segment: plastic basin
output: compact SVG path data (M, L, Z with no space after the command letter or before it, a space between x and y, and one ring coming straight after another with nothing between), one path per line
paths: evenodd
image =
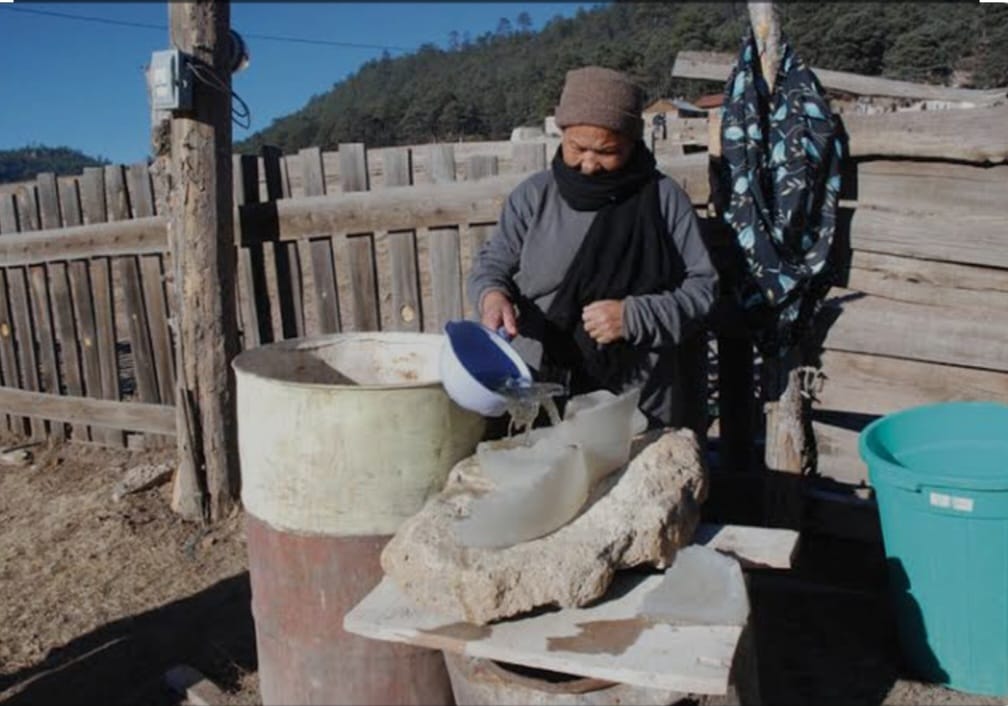
M923 678L967 692L994 695L1008 695L1008 405L990 402L950 402L912 408L877 419L862 431L858 445L876 492L888 566L890 590L894 602L901 643L907 661Z

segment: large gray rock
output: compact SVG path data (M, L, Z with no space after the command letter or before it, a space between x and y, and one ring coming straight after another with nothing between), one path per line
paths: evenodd
M455 520L466 515L473 498L487 491L489 481L482 477L475 456L463 460L453 468L442 492L430 500L419 513L405 522L382 552L381 565L404 593L421 605L459 621L480 624L526 612L540 606L580 607L604 595L616 570L647 564L663 569L671 563L678 548L689 544L699 519L699 507L707 494L707 473L694 434L686 429L653 433L635 442L630 464L599 482L581 515L548 536L499 549L459 546L453 527Z

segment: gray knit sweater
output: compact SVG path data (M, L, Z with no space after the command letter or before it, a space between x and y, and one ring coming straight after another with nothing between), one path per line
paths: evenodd
M685 401L684 377L705 374L697 359L685 363L680 346L684 334L697 329L694 325L707 314L716 296L717 276L701 238L693 209L685 192L667 176L659 180L660 208L668 223L668 232L685 265L685 279L677 289L626 298L623 313L624 337L632 343L652 350L650 371L637 383L642 385L641 409L656 423L674 426L695 426L694 411L684 408L700 400ZM543 311L547 311L595 216L595 212L574 210L562 199L550 169L532 175L516 187L505 203L497 228L475 257L466 290L477 311L483 295L492 290L504 291L513 297L518 291ZM519 335L512 344L533 369L539 368L543 350L533 331L526 331L519 311Z

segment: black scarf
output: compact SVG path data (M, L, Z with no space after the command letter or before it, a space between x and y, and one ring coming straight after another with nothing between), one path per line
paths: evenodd
M677 287L685 275L681 258L669 242L666 224L661 212L658 190L659 173L653 156L642 141L638 141L627 164L621 170L588 176L564 164L560 148L552 160L552 172L562 197L574 210L591 210L597 213L545 316L543 373L546 378L566 377L570 395L601 388L616 392L640 370L648 352L622 340L605 345L597 344L585 331L582 321L582 308L591 302L656 292Z

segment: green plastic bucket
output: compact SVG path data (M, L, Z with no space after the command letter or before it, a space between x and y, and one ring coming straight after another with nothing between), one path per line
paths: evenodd
M876 492L889 571L889 581L905 658L923 678L967 692L992 695L1008 695L1008 405L988 402L950 402L912 408L877 419L860 433L859 449Z

